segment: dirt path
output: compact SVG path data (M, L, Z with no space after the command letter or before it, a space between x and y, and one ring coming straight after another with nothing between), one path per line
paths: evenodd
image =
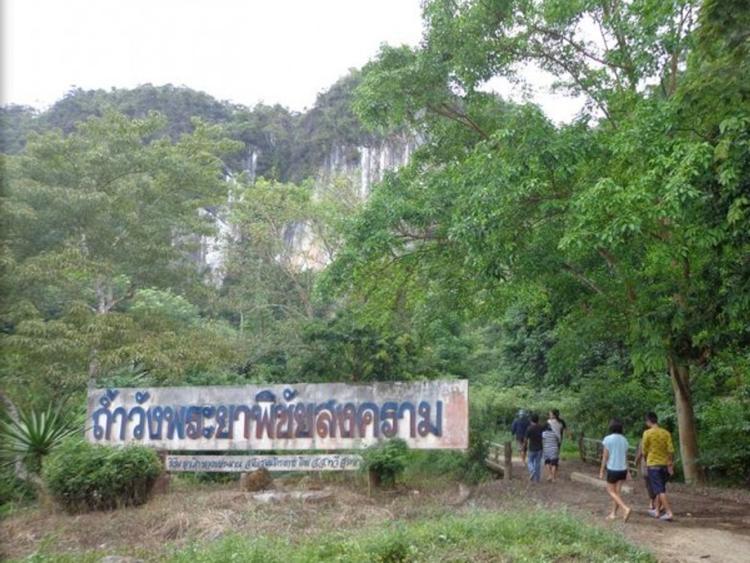
M230 531L252 535L284 536L293 541L343 529L373 528L394 520L415 520L479 509L509 512L530 505L542 508L567 509L584 520L621 533L633 543L650 550L663 562L750 562L750 492L696 491L676 484L670 490L676 521L669 523L656 521L647 515L647 498L638 481L634 493L626 497L635 510L628 523L604 521L609 499L604 491L593 486L572 481L568 478L572 470L594 474L594 468L575 462L563 462L561 479L555 483L529 484L522 464L514 467L515 479L490 481L473 488L446 481L431 481L369 496L361 478L350 477L321 483L307 476L277 483L280 490L305 490L322 485L333 494L330 501L319 504L301 502L259 503L250 494L237 490L237 483L199 487L176 483L167 494L158 495L141 507L69 516L51 507L23 509L0 522L0 558L23 558L40 549L47 553L79 553L93 550L105 554L134 555L150 560L166 549L183 547L193 541L213 541Z
M485 486L491 489L500 489L504 498L509 494L527 498L541 504L557 507L563 506L582 512L590 520L600 525L618 530L634 543L649 548L661 562L707 562L750 563L750 491L693 490L684 485L675 484L668 488L676 520L670 523L657 521L648 515L648 499L641 480L631 482L634 492L624 497L635 510L627 524L620 522L607 522L603 519L608 509L608 498L603 490L591 485L571 481L569 477L572 470L595 476L596 468L579 462L563 462L562 474L558 482L533 485L527 481L524 468L520 463L514 464L514 476L519 477L509 482L497 481ZM488 492L481 497L494 496Z

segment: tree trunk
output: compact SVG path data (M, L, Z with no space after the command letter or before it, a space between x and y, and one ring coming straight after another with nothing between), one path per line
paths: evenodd
M692 402L688 365L679 363L675 358L669 357L668 362L671 381L674 393L679 435L679 443L683 469L685 479L688 483L704 481L704 472L697 460L699 454L695 419Z

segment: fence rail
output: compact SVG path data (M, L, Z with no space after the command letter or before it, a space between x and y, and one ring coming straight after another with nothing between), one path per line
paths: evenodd
M510 479L512 471L512 443L509 441L503 443L491 442L489 444L487 456L485 460L486 465L492 470L502 475L504 479ZM601 439L587 438L582 433L577 436L577 442L580 458L583 462L598 465L600 464L603 450ZM639 468L635 462L637 449L629 446L627 454L627 463L632 475L635 477L639 475Z
M585 438L582 432L578 439L578 444L579 454L583 462L595 464L600 464L603 450L603 446L601 440L590 438ZM629 468L635 477L638 473L639 469L635 462L637 449L629 446L627 454L627 463Z
M492 442L489 444L487 457L485 459L485 464L492 470L502 475L504 479L512 479L512 443L509 441L502 444L500 443Z

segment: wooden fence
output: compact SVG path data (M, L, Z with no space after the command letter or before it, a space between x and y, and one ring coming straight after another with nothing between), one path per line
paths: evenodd
M492 470L500 474L505 479L512 479L512 443L508 441L502 444L493 442L489 444L488 454L485 460L485 464Z
M601 462L603 447L600 439L587 438L581 433L578 438L578 447L581 460L585 462L599 465ZM639 469L635 462L637 449L634 447L629 447L627 455L627 460L628 466L631 471L633 476L637 476Z
M493 471L501 475L505 479L510 479L512 475L512 443L509 441L503 443L491 442L489 446L488 454L485 460L486 465ZM582 433L577 436L577 443L580 457L583 462L599 465L601 462L603 447L600 439L586 438ZM639 476L639 468L635 462L637 449L634 447L629 447L627 455L627 463L633 477Z

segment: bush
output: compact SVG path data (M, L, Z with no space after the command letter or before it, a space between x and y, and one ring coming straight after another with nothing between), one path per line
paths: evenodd
M579 422L578 427L591 437L601 438L606 435L609 423L612 418L617 418L622 421L627 435L640 435L644 428L644 415L650 411L656 411L663 426L668 425L668 418L661 408L662 404L670 405L673 401L670 394L664 395L659 385L669 381L664 377L644 382L634 378L628 378L616 373L602 373L582 380L580 387L580 399L578 408L573 414L573 418Z
M0 518L12 510L15 505L21 505L34 499L35 493L33 486L29 483L17 478L13 470L12 466L0 464Z
M698 415L702 430L700 434L701 462L708 471L710 476L750 485L750 400L732 397L721 397L713 400L699 411Z
M362 455L364 462L361 468L365 471L369 471L375 485L393 485L398 476L402 474L406 466L408 454L408 447L405 441L401 439L393 439L373 445L365 450Z
M510 438L510 428L513 420L520 409L540 414L540 418L546 418L547 412L553 408L559 409L569 428L573 427L575 423L575 413L579 410L577 397L569 391L563 390L545 389L541 390L526 386L498 387L491 385L485 385L470 388L470 416L477 421L472 420L472 431L476 427L481 429L482 433L490 433L496 440L498 435L505 434Z
M153 484L162 470L162 466L155 451L142 446L130 446L119 448L90 444L77 439L66 441L44 461L43 476L49 491L64 509L69 512L77 512L91 510L106 510L124 506L143 504L149 497Z

